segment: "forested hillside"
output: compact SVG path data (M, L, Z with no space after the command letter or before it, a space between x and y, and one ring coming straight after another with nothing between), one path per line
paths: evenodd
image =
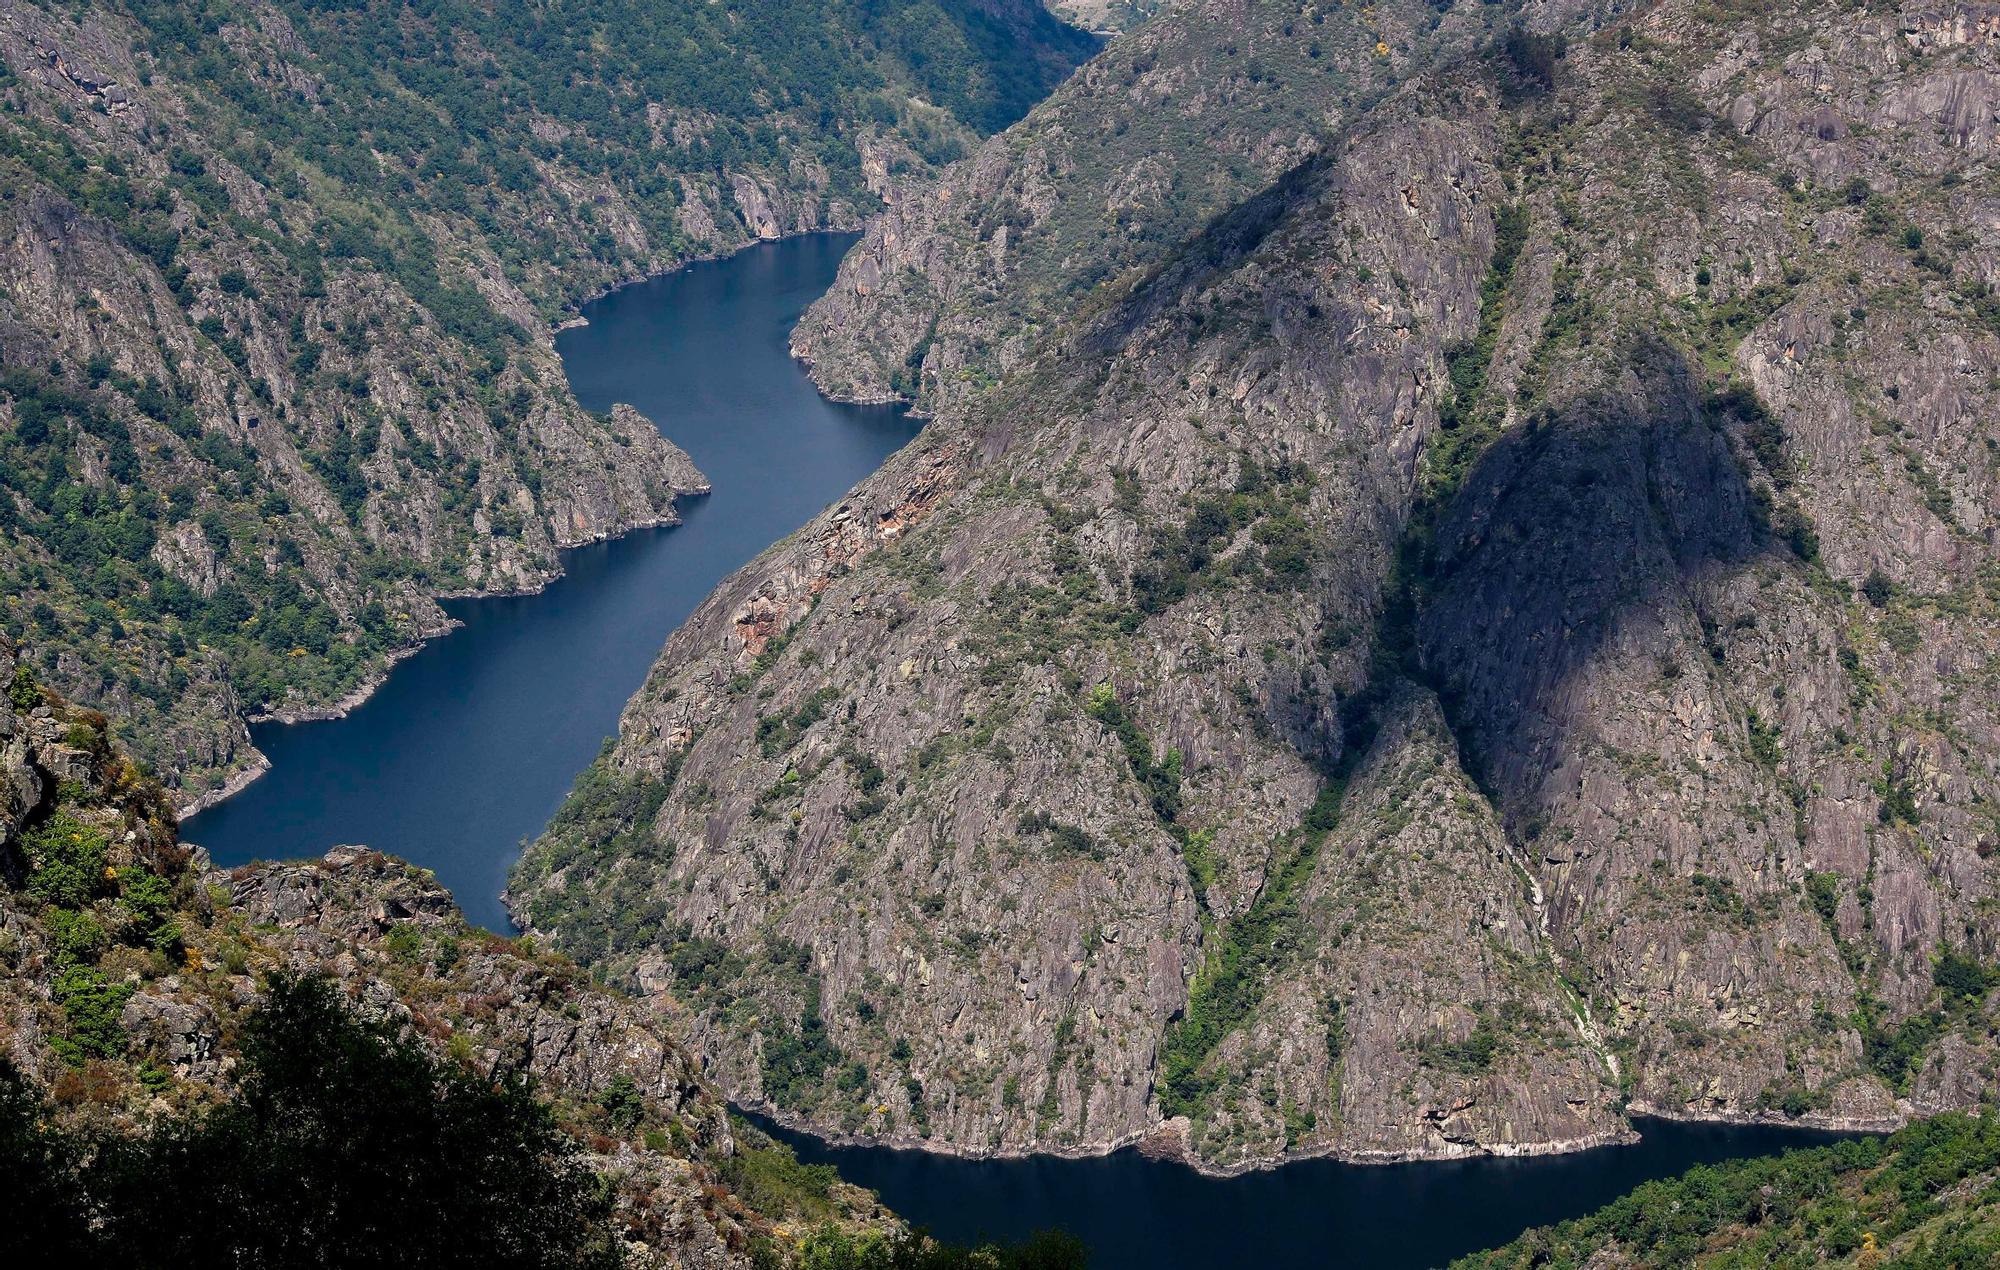
M2000 1066L2000 868L1995 515L2000 513L1994 7L1662 0L1619 15L1574 5L1320 8L1190 3L1123 38L1023 122L875 225L803 343L857 387L917 390L936 421L841 505L725 583L669 643L602 760L515 875L516 913L602 973L676 1003L723 1087L803 1124L964 1151L1101 1150L1149 1134L1215 1168L1322 1152L1360 1161L1570 1149L1627 1135L1626 1113L1876 1127L1983 1101Z
M1785 1265L1859 1268L1863 1270L1968 1270L2000 1264L2000 1123L1989 1113L1976 1118L1946 1114L1883 1139L1872 1138L1765 1159L1698 1168L1680 1179L1651 1183L1589 1217L1530 1232L1504 1248L1460 1259L1451 1270L1638 1270Z
M558 547L670 519L675 495L702 488L699 473L636 414L589 418L567 394L546 328L576 301L608 285L763 236L857 224L887 196L1015 118L1095 46L1029 0L738 4L609 0L548 5L116 0L86 7L17 3L0 19L0 552L0 623L38 648L49 680L129 721L129 740L187 802L254 768L243 720L329 712L444 621L435 596L538 586L556 571Z

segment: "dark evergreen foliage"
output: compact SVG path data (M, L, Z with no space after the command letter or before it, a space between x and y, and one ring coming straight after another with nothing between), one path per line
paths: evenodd
M9 1197L10 1219L0 1225L0 1259L16 1265L47 1265L56 1257L142 1269L203 1265L282 1267L596 1267L620 1264L619 1244L606 1223L610 1200L524 1081L481 1077L353 1015L326 980L279 978L245 1028L241 1093L220 1107L174 1116L135 1139L73 1135L50 1128L48 1111L9 1069L0 1070L0 1181Z

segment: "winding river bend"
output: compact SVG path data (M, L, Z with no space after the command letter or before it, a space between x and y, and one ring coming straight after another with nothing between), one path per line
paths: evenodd
M829 286L852 235L812 235L768 243L615 291L583 308L588 325L560 332L556 344L576 398L589 410L631 403L688 453L713 484L713 494L680 502L682 524L567 552L564 576L539 595L450 602L446 607L463 626L398 665L376 694L342 720L252 729L272 769L242 792L188 821L183 832L226 866L261 858L318 854L338 844L361 843L433 868L474 922L502 932L510 928L498 896L523 840L539 833L608 735L668 636L725 576L835 500L916 434L917 424L896 407L850 407L822 399L788 353L788 334L803 310Z
M183 828L224 866L362 842L434 869L476 923L507 929L498 895L522 841L540 831L599 747L668 635L724 576L834 500L915 434L917 424L895 409L846 407L820 399L786 350L798 314L829 285L850 237L825 235L782 240L623 289L585 307L589 325L562 333L556 342L576 397L592 410L630 402L688 451L714 484L714 494L682 503L683 524L569 552L564 577L538 596L460 601L447 607L464 625L399 665L375 695L343 720L255 729L254 741L273 761L269 774ZM805 1161L831 1163L916 1223L947 1239L1016 1238L1041 1228L1065 1227L1091 1244L1095 1270L1166 1267L1423 1267L1512 1238L1527 1227L1587 1212L1642 1182L1702 1163L1823 1141L1828 1137L1767 1128L1646 1123L1643 1143L1568 1156L1371 1167L1312 1161L1230 1179L1207 1178L1128 1150L1100 1159L975 1161L881 1148L838 1146L783 1132Z

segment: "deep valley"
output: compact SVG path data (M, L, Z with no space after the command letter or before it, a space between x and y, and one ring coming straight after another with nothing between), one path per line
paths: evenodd
M37 1215L0 1247L86 1261L382 1264L788 1266L819 1270L1185 1265L1979 1265L2000 1255L2000 697L2000 299L2000 6L1915 0L1165 0L554 1L22 0L0 12L0 833L0 1180Z

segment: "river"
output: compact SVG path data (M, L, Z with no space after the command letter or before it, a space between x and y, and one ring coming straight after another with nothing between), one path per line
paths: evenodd
M882 1147L833 1145L759 1120L808 1163L834 1165L844 1180L877 1191L890 1208L944 1240L1017 1240L1041 1229L1064 1228L1090 1246L1090 1270L1295 1270L1421 1270L1513 1239L1530 1227L1584 1215L1650 1180L1674 1176L1695 1165L1831 1142L1842 1135L1782 1128L1640 1120L1641 1142L1564 1155L1360 1166L1316 1158L1228 1178L1206 1177L1174 1162L1146 1158L1134 1148L1087 1160L1043 1157L978 1161Z
M828 286L851 237L826 235L784 239L620 290L585 307L588 325L562 332L556 342L577 399L595 411L630 402L691 454L715 487L711 495L681 503L684 524L566 553L565 576L539 595L451 602L447 609L464 625L402 663L370 699L340 721L255 727L252 738L273 762L269 774L183 827L222 864L315 854L339 843L365 843L436 870L475 923L508 929L498 895L523 840L538 834L607 735L668 635L729 572L808 520L915 435L917 425L898 409L849 407L822 400L787 353L787 336L802 310ZM1645 1123L1643 1143L1567 1156L1372 1167L1312 1161L1230 1179L1211 1179L1128 1150L1097 1159L975 1161L882 1148L834 1146L785 1132L806 1161L834 1163L848 1180L878 1190L894 1209L946 1239L1017 1238L1040 1228L1065 1227L1092 1245L1094 1270L1164 1267L1423 1267L1509 1239L1528 1226L1584 1213L1645 1181L1701 1163L1825 1140L1779 1129Z
M850 407L822 399L788 352L788 335L805 307L829 286L852 235L812 235L768 243L615 291L583 307L587 325L560 332L556 345L577 400L594 411L629 402L688 453L713 484L713 494L680 501L681 524L566 552L564 576L538 595L451 601L445 607L463 626L398 665L377 692L343 719L299 725L258 725L251 735L272 769L237 795L187 821L182 833L227 867L259 858L311 856L339 844L362 843L433 868L474 922L499 931L511 929L498 895L524 840L538 835L607 736L669 634L724 577L830 504L916 434L917 424L896 407Z

